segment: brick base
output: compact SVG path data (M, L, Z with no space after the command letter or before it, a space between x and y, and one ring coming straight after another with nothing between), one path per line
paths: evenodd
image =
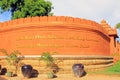
M72 65L76 63L80 63L84 64L85 68L85 71L91 71L100 70L110 66L113 65L113 58L109 56L54 56L52 57L56 58L56 62L59 62L57 63L60 69L59 70L58 74L72 74ZM46 68L46 64L42 61L39 61L39 57L25 57L25 59L21 61L23 62L21 63L28 64L29 64L33 66L33 68L39 72L39 74L43 74L48 72L49 71L51 70L48 68ZM9 70L14 71L15 69L15 67L13 66L10 67L5 59L6 58L1 58L0 63L3 69L4 67L7 68ZM18 71L17 73L21 74L21 67L18 67Z

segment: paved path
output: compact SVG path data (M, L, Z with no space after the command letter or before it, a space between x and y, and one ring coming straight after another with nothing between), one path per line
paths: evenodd
M0 76L0 80L120 80L120 75L87 75L81 78L77 78L72 75L64 75L66 74L62 75L60 74L56 76L58 77L53 79L49 79L45 76L47 75L39 75L38 78L32 78L28 79L24 78L23 77L22 75L17 77L10 77Z

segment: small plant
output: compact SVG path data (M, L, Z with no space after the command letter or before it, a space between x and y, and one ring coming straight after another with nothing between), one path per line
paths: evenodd
M17 75L18 65L19 65L21 60L22 60L23 57L18 55L22 54L17 50L10 53L11 54L7 53L8 52L4 49L0 49L0 53L1 52L6 55L6 59L7 61L10 66L10 67L13 66L15 67L15 75ZM10 72L13 73L11 72L13 71L8 71L8 74L10 74ZM10 69L11 69L11 68L10 68Z
M49 52L45 52L41 55L40 60L42 60L46 63L46 67L51 69L53 73L54 71L54 73L58 72L59 68L56 62L56 59L52 57L50 53Z
M54 63L54 59L49 52L44 52L41 56L41 58L40 59L44 61L45 63L46 61L46 66L48 67L52 67L52 66Z
M48 71L47 76L49 79L54 78L54 73L53 72L49 72Z
M13 73L10 71L9 70L6 74L6 76L11 77L13 76Z

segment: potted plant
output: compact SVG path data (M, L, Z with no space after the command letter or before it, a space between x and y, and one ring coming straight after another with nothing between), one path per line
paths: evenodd
M52 79L53 77L51 76L55 76L55 73L58 72L59 68L56 62L56 59L52 57L50 53L48 52L43 52L43 53L40 58L40 60L43 60L46 64L46 68L50 68L48 69L52 70L47 73L49 79L50 75Z
M9 66L11 70L11 66L14 66L15 68L14 76L15 75L17 75L18 66L20 63L20 62L23 58L23 57L18 55L22 54L17 50L14 51L10 53L6 53L8 52L4 49L0 49L0 52L4 53L6 55L6 59L8 63L10 66ZM9 70L10 71L7 71L6 75L9 76L13 76L13 71Z

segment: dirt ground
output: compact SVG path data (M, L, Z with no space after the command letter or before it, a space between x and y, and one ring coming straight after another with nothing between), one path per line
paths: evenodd
M96 74L92 75L94 74L90 75L88 74L83 77L79 78L75 77L74 76L69 74L70 75L66 74L58 74L56 78L50 79L48 79L46 75L40 75L36 78L28 78L30 79L25 78L21 75L20 75L17 77L12 77L0 76L0 80L120 80L120 75L94 75Z

